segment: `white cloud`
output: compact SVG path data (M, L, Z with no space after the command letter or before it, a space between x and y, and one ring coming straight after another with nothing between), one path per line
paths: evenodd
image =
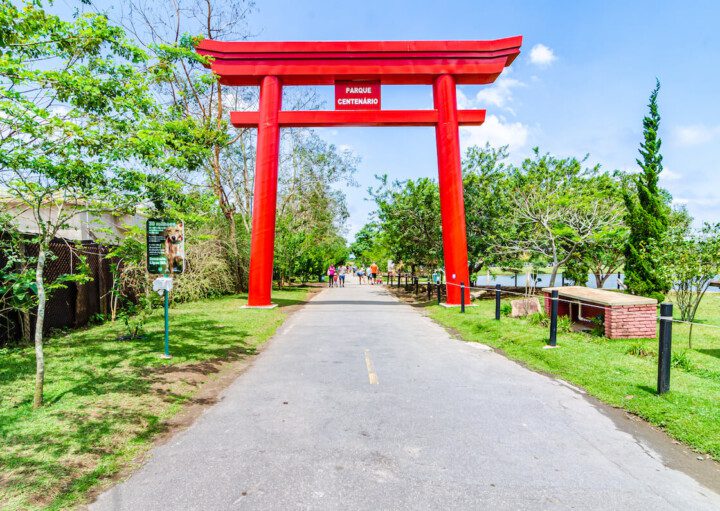
M459 88L457 92L458 107L462 109L467 108L480 108L484 106L491 106L499 108L503 108L514 115L514 111L508 105L514 101L513 90L527 85L523 82L510 76L511 69L508 69L493 85L480 89L473 98L468 98Z
M529 131L528 127L520 122L507 122L503 117L495 115L487 115L484 125L477 127L465 127L461 128L461 142L463 149L473 145L483 146L487 143L494 147L498 147L508 145L511 153L517 151L526 145L528 139Z
M476 94L475 99L477 102L492 105L498 107L504 107L513 100L513 89L526 85L519 80L511 77L500 77L493 86L482 89Z
M678 126L673 131L674 139L678 145L685 146L691 146L704 144L720 138L720 126L690 125L686 126Z
M557 58L552 49L548 47L543 44L535 44L530 51L529 57L532 64L542 67L548 66L557 59Z
M680 180L683 176L681 173L673 171L666 167L664 167L660 175L660 181L675 181Z

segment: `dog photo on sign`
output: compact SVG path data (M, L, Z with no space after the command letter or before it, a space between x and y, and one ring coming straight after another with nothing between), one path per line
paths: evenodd
M165 256L167 260L167 268L170 275L174 273L182 273L184 270L184 223L179 221L176 225L167 227L163 232L165 240Z

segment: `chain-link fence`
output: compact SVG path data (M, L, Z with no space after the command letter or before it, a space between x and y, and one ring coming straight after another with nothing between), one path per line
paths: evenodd
M110 269L110 261L107 257L108 249L93 242L84 242L76 244L62 240L55 240L49 245L53 255L45 266L45 282L52 283L59 275L79 273L82 255L85 259L91 280L84 284L68 283L65 288L55 290L47 302L44 326L45 333L53 329L76 327L85 325L97 314L105 315L109 311L112 276ZM22 325L23 317L19 312L12 311L0 316L0 345L21 340L23 331ZM34 335L35 312L31 311L29 318L25 318L25 325L29 324L29 336ZM28 244L24 247L28 256L33 257L38 253L38 245ZM0 253L0 265L5 264Z

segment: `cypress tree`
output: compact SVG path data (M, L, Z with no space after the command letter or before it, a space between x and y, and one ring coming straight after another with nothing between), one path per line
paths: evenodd
M630 185L623 194L626 207L625 221L630 230L625 250L625 283L629 291L634 294L654 297L661 301L670 287L658 269L648 249L651 245L660 241L668 228L670 212L667 196L658 186L659 176L662 170L661 140L658 135L660 116L658 111L657 98L661 83L657 79L656 86L650 95L649 112L643 119L643 129L644 141L640 146L639 152L642 157L636 160L641 169L640 173L631 176Z

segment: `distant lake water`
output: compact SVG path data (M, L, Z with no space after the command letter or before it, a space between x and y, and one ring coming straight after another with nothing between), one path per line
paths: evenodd
M526 274L521 273L517 275L517 284L514 276L500 275L496 276L490 275L489 282L486 274L479 275L475 283L476 286L481 287L489 286L493 287L496 283L502 286L513 286L526 287ZM618 273L611 275L604 284L604 289L609 289L614 290L618 289ZM550 274L544 273L538 275L537 288L548 287L550 282ZM589 275L585 286L592 288L596 288L595 276ZM562 278L562 274L557 274L555 285L559 286L563 285ZM718 292L720 289L712 286L708 288L708 292ZM573 285L571 281L567 280L564 285ZM620 281L624 281L624 275L620 274Z

